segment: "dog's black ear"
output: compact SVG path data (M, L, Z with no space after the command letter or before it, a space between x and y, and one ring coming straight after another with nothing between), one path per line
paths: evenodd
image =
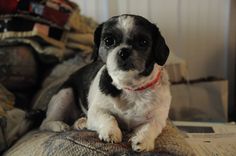
M92 56L93 61L96 61L98 59L99 53L99 48L100 44L101 36L103 25L103 23L99 25L96 29L94 33L94 50Z
M153 45L153 49L155 60L155 62L159 65L163 66L165 63L169 55L169 49L165 42L165 41L156 25L154 23L153 25L153 42L154 40Z

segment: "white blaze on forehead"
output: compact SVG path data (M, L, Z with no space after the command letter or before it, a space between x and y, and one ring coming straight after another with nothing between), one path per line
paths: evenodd
M118 27L120 27L123 31L124 29L124 32L125 34L131 31L134 25L134 18L130 16L121 16L120 18L119 16L118 23Z

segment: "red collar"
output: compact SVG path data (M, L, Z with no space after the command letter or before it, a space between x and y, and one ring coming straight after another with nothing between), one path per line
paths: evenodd
M158 82L159 82L161 75L161 71L160 69L155 78L156 79L154 79L145 85L140 87L136 89L126 88L124 89L131 91L142 91L149 88L153 86Z

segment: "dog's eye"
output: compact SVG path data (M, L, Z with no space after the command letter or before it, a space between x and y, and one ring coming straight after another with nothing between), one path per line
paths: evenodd
M104 41L106 46L109 47L115 45L116 41L114 37L108 36L110 37L105 37Z
M138 41L138 46L144 48L148 47L149 44L147 40L143 39L142 39Z

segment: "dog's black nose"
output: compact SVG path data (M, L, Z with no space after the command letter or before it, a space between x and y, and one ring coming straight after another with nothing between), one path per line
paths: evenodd
M129 57L131 53L131 49L129 48L123 48L119 50L118 54L120 58L124 60L128 58Z

